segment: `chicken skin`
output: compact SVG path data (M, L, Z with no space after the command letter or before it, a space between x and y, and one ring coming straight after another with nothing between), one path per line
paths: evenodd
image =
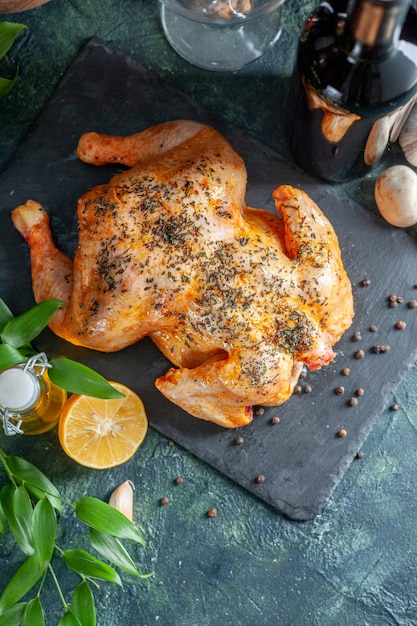
M192 415L233 429L251 422L254 405L277 406L290 398L304 364L313 371L334 360L333 346L351 324L354 312L351 285L343 265L336 234L325 215L304 192L288 186L280 186L272 193L279 215L245 206L246 170L243 161L224 137L211 127L192 121L182 120L165 123L126 138L87 133L80 138L77 153L82 161L95 165L118 163L131 167L113 177L108 184L95 187L78 200L79 239L73 262L60 252L53 241L48 216L40 204L31 200L13 210L13 223L30 246L34 299L60 298L66 303L53 317L49 326L57 335L74 344L105 352L118 351L148 335L174 366L155 383L161 393Z

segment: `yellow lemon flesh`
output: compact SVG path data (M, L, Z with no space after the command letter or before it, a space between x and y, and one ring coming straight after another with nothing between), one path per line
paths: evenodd
M61 413L58 429L58 435L61 446L67 455L81 465L96 469L106 469L122 464L131 458L135 453L144 439L148 428L148 422L143 403L137 394L120 383L110 382L116 389L125 395L121 398L105 400L89 396L77 394L72 395L66 403Z

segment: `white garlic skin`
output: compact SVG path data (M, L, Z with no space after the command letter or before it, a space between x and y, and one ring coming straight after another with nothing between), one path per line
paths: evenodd
M378 178L375 185L375 199L379 210L383 218L389 223L394 226L401 227L408 227L417 223L417 175L410 167L403 165L397 165L389 168L382 173Z
M130 480L126 480L126 481L118 486L112 493L109 500L109 504L122 513L131 521L133 521L133 493L134 485Z
M408 162L413 166L417 166L417 107L415 104L403 126L403 127L399 136L399 143Z

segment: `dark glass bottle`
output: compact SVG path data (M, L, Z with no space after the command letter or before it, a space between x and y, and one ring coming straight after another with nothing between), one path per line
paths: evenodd
M330 0L319 5L308 19L300 35L292 86L293 101L291 105L294 117L292 128L291 145L295 160L304 170L318 177L338 183L363 175L381 157L390 141L395 141L404 122L416 98L417 90L417 14L409 5L409 0Z

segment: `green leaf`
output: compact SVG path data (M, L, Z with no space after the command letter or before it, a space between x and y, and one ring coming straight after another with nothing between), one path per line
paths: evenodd
M79 519L91 527L122 539L128 539L140 543L143 547L145 544L142 534L139 530L126 516L116 509L108 504L96 498L86 496L79 499L75 502L75 511Z
M112 536L107 533L91 528L90 533L90 541L93 548L103 557L121 569L134 576L142 577L127 550L117 538Z
M31 600L28 603L23 617L22 626L45 626L44 614L42 605L39 597L36 597Z
M68 610L66 614L62 617L58 623L58 626L82 626L82 624L76 615L70 610Z
M77 616L82 626L96 626L96 611L94 597L86 581L82 581L76 588L72 597L70 609L71 608L72 613Z
M12 607L0 615L0 626L20 626L27 604L28 603L19 603L12 606Z
M41 569L45 570L51 560L54 549L57 529L57 523L55 511L48 499L44 496L36 505L33 511L32 528L33 544Z
M34 496L39 500L46 496L54 508L60 513L62 509L62 500L59 492L50 480L34 465L26 460L17 456L7 456L7 466L10 473L17 482L24 484L28 492Z
M35 338L39 335L42 330L46 327L53 315L57 311L59 307L65 304L62 300L54 299L49 299L35 305L28 310L16 317L10 320L5 326L1 335L1 341L17 348L27 345Z
M6 483L0 491L0 503L5 518L8 523L10 518L13 525L15 524L13 508L13 500L15 488L12 484Z
M10 321L14 316L13 314L3 299L0 298L0 332L2 332L4 327L8 321Z
M4 513L11 531L18 545L27 556L33 555L34 551L32 539L31 524L33 510L31 505L29 496L23 486L17 488L10 484L5 484L0 492L0 499Z
M24 486L20 485L15 489L13 503L14 516L19 525L21 533L21 541L18 542L23 551L22 544L26 546L25 553L29 556L34 553L32 531L32 524L33 510L31 501L28 493Z
M110 566L104 563L85 551L80 549L70 549L63 552L64 560L68 567L83 576L104 580L115 583L122 586L121 580L117 572Z
M7 527L7 520L0 500L0 534L5 534Z
M0 77L0 97L6 96L13 88L17 80L18 76L18 72L17 71L14 77L15 78L9 79L2 77Z
M3 613L27 594L41 577L42 573L36 555L32 555L24 562L10 580L3 592L0 598L0 615Z
M7 344L0 344L0 371L21 363L25 362L27 359L25 355L20 351L16 348Z
M52 382L59 387L69 392L87 395L105 399L111 399L124 397L124 394L116 389L102 376L90 368L82 364L64 357L51 359L50 363L51 367L48 373Z
M12 45L16 37L26 26L22 24L15 23L4 21L0 23L0 58L2 58L8 51Z

